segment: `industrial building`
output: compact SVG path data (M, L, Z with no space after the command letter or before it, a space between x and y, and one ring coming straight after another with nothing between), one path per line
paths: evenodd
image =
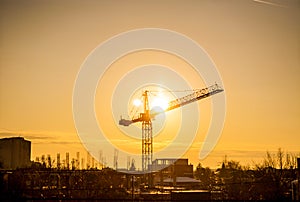
M193 166L192 164L188 164L188 159L184 159L182 158L178 159L174 158L160 158L162 159L157 159L152 162L151 169L153 171L159 171L161 170L164 174L164 175L169 177L173 176L180 177L193 177Z
M6 138L0 139L0 168L3 169L10 169L25 168L29 166L30 166L31 148L31 142L27 140L26 140L22 137L14 137L10 138Z
M165 158L161 159L157 159L152 162L152 165L150 165L150 169L156 173L153 177L153 181L154 185L166 186L187 187L191 187L199 185L200 181L198 180L193 179L193 165L188 163L188 159L184 159L182 158L178 159L172 158Z

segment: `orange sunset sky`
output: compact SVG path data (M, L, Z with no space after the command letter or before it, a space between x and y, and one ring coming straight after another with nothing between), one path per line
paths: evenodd
M154 1L115 1L89 0L85 1L35 0L20 1L16 0L0 0L0 137L22 136L32 142L31 158L45 154L52 154L69 152L74 158L76 151L80 151L82 156L86 158L86 152L77 134L73 119L72 106L72 95L77 75L87 56L101 43L118 34L135 29L148 28L158 28L171 30L182 34L194 40L206 51L216 65L223 82L226 98L226 117L222 133L217 145L207 158L199 160L199 150L210 122L211 110L211 99L204 100L192 105L199 108L201 118L199 123L196 118L199 114L191 114L191 124L199 124L199 130L192 145L184 155L195 165L199 162L206 166L217 167L223 159L225 155L246 165L261 161L267 151L276 151L280 146L284 151L300 153L300 145L300 1L292 0L270 0L266 1L240 0L224 1L206 0L182 1L176 0ZM140 51L125 56L114 62L99 82L95 98L95 107L97 118L107 137L117 134L118 129L110 129L117 126L113 120L112 112L107 107L110 103L111 93L122 76L133 67L150 64L160 64L177 73L194 88L204 87L203 81L195 76L188 64L174 55L157 51ZM172 138L177 129L172 125L179 125L181 108L166 115L165 125L153 124L163 128L163 134L154 139L154 149L162 149ZM125 145L114 142L119 149L135 153L140 152L140 142L126 139ZM126 158L120 155L119 163L120 167L126 167ZM116 104L131 107L127 100L117 100ZM113 162L113 153L105 154L107 163ZM148 75L138 74L139 79ZM122 115L125 111L121 111L116 116Z

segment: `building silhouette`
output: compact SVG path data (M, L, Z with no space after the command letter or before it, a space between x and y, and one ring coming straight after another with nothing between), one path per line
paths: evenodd
M27 140L26 140L22 137L13 137L11 138L6 138L0 139L0 168L3 169L9 169L24 168L30 166L31 162L30 163L31 149L31 142Z
M181 159L171 158L159 158L161 159L157 159L152 162L151 169L153 171L163 171L163 174L168 177L176 176L179 177L193 177L193 166L192 164L188 164L188 159L180 158Z
M151 167L150 165L151 170L155 172L157 174L154 174L153 179L153 183L154 185L184 187L191 187L199 185L200 181L195 179L193 179L193 165L188 163L188 159L184 159L182 158L178 159L174 158L161 158L153 161Z

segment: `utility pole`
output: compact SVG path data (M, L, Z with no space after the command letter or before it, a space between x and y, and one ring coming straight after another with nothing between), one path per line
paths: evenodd
M298 190L297 193L298 191L297 195L297 199L295 200L299 201L300 199L300 158L297 158L297 177L298 175L297 184Z

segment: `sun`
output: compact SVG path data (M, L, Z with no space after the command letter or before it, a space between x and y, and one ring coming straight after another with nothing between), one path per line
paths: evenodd
M168 99L164 98L166 97L160 96L156 96L149 100L150 109L158 108L158 107L164 110L166 110L169 106L168 102L169 103ZM141 99L134 99L133 102L132 102L135 107L138 107L142 106L143 102Z
M152 102L150 104L150 108L152 109L158 107L164 110L166 110L168 107L169 106L168 101L167 99L161 96L153 98Z

